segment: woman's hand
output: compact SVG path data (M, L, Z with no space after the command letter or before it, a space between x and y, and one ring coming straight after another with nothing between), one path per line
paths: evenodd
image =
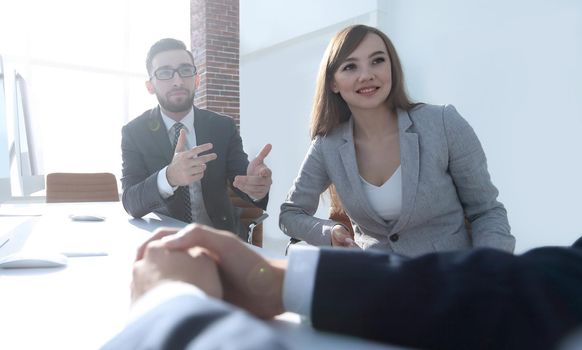
M354 241L353 237L347 229L342 225L338 224L333 226L331 232L331 236L332 246L336 247L340 247L359 248L359 247Z

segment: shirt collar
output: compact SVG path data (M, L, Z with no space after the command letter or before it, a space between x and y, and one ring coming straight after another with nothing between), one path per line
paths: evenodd
M180 120L180 121L184 126L187 130L188 134L194 131L194 109L192 108L185 117ZM170 132L171 129L176 122L176 121L164 114L164 113L160 107L160 112L165 126L167 131Z

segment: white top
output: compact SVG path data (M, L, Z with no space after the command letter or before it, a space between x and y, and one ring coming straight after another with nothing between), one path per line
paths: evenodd
M391 177L383 184L379 187L369 183L362 177L360 177L365 194L373 210L382 218L387 221L396 219L400 216L402 207L402 184L401 167L399 166Z

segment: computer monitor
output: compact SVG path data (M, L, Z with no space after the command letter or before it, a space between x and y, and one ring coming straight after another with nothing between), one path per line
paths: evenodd
M36 150L32 133L32 128L26 87L26 83L22 76L11 69L6 69L2 58L0 55L0 202L17 197L26 196L44 189L44 176L40 174ZM8 106L7 92L11 97L12 104Z
M5 74L2 57L0 54L0 202L9 199L11 195L10 182L10 162L8 134L7 113L5 87Z
M44 176L39 173L39 165L37 159L38 156L33 135L32 124L29 107L26 80L17 72L15 72L14 80L15 110L15 123L16 127L14 140L16 163L18 170L19 180L21 195L27 196L44 188Z

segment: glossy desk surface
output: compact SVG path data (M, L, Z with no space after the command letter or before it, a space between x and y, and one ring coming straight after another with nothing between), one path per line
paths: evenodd
M67 267L39 269L0 269L0 349L96 349L121 330L126 323L130 306L129 289L132 265L137 246L147 238L153 230L162 226L181 227L185 224L171 218L151 214L142 219L133 219L126 214L119 202L102 203L32 204L0 204L0 238L10 235L30 235L26 241L25 249L65 250L71 252L106 254L101 256L69 257ZM268 323L273 327L297 349L399 349L375 343L315 331L295 314L287 313ZM106 220L99 222L77 222L70 219L69 215L92 215L103 216ZM0 248L0 256L10 251L10 245ZM267 256L275 257L278 255L261 250Z

